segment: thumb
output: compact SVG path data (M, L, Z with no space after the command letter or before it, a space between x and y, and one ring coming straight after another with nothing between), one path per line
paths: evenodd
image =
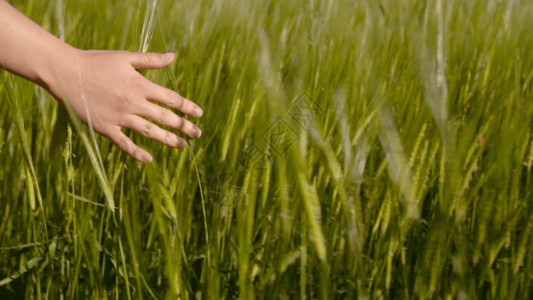
M175 52L157 53L152 52L144 53L128 52L129 60L132 66L136 69L157 69L165 67L171 64L175 57Z

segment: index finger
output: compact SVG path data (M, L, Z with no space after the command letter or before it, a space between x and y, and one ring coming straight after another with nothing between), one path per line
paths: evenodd
M156 101L167 106L178 110L182 112L193 117L200 117L203 115L203 111L199 105L175 92L171 90L164 87L158 85L150 81L149 88L146 95L148 99Z

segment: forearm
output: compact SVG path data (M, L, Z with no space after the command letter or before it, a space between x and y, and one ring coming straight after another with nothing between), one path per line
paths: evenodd
M41 85L45 86L47 81L52 77L56 69L60 64L60 59L64 60L72 56L75 49L48 32L23 15L4 0L0 0L0 67L34 82Z

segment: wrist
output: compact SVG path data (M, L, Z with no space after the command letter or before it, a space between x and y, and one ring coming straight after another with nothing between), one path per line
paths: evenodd
M36 79L34 82L38 84L53 94L57 98L59 92L58 89L64 79L68 78L74 74L72 71L77 65L78 57L82 51L71 46L64 42L59 40L58 44L41 58L36 64Z

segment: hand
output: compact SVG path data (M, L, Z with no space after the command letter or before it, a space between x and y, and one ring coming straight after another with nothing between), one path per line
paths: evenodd
M91 123L95 131L107 137L123 151L135 159L144 162L152 162L152 156L146 151L137 145L121 131L121 128L129 128L147 137L158 141L171 147L182 148L186 145L186 140L169 131L163 129L148 120L173 128L191 138L199 138L202 130L195 124L179 116L169 109L154 103L150 100L178 110L185 114L195 117L200 117L203 113L202 109L196 104L173 91L153 83L138 73L135 69L158 69L169 65L174 59L175 53L138 53L122 51L105 51L93 50L87 51L75 49L71 55L67 56L66 61L56 65L48 77L42 84L56 99L70 107L83 123Z

